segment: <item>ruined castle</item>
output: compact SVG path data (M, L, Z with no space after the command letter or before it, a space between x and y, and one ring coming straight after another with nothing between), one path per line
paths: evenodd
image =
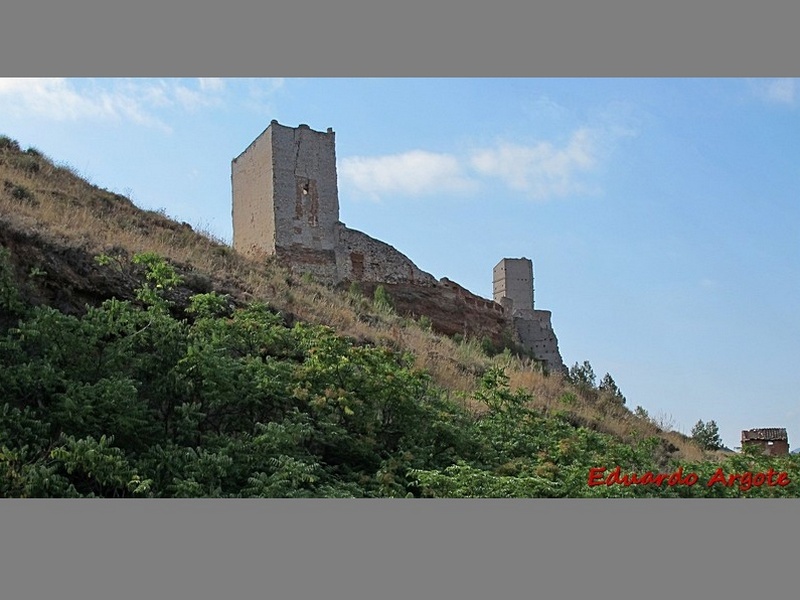
M526 258L501 260L493 271L493 301L479 297L446 278L439 280L418 268L410 259L390 245L347 227L339 219L339 210L334 131L318 132L303 123L294 129L274 121L231 163L232 192L233 246L238 252L258 256L273 256L294 272L309 273L318 281L333 285L356 282L368 288L384 284L402 312L428 316L442 333L482 334L482 329L496 333L502 328L510 332L514 341L529 351L550 370L565 370L551 322L551 312L534 309L532 260Z

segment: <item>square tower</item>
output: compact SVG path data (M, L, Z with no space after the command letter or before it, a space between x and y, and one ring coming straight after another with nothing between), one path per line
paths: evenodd
M318 132L303 123L296 128L282 126L274 119L264 132L250 144L246 150L231 162L232 193L233 247L243 253L266 253L290 260L293 265L307 267L302 269L326 277L336 264L334 253L338 238L339 211L334 132L330 127L326 132Z
M532 260L523 257L518 259L504 258L493 268L493 298L496 303L507 306L505 299L511 300L513 309L517 310L522 309L533 310L534 304L533 269Z

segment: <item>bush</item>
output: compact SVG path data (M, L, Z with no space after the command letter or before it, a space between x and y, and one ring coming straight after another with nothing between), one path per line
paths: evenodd
M20 185L14 185L11 189L11 196L16 199L22 201L26 202L31 203L35 200L34 195L29 189L24 186Z
M418 320L418 324L420 328L426 331L432 331L433 325L432 320L425 315L421 315Z
M12 160L12 165L16 168L25 172L28 174L34 174L39 172L41 168L41 164L39 156L30 154L22 154Z
M20 151L19 143L15 140L7 136L3 135L0 138L0 150Z
M390 296L383 285L378 285L375 290L373 298L373 305L376 310L382 313L389 314L394 313L394 307Z
M352 300L359 300L362 298L362 294L361 287L359 283L354 281L350 283L348 290L348 294Z

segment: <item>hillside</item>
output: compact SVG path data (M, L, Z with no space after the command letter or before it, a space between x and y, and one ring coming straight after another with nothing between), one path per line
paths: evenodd
M96 187L34 149L22 150L14 140L0 136L0 244L8 265L4 308L0 316L0 329L16 352L30 351L12 334L16 323L41 323L43 306L58 310L57 327L82 329L89 319L110 319L112 305L136 323L146 315L166 331L178 331L175 343L185 350L202 337L201 353L228 336L219 331L254 331L271 350L260 349L263 364L279 365L287 387L275 397L303 411L311 390L340 400L337 427L359 416L358 435L381 447L366 463L392 480L417 477L417 493L459 495L446 477L472 477L479 465L497 464L491 471L494 477L530 475L522 456L506 449L491 458L469 441L452 439L441 448L433 438L455 436L434 415L446 415L450 425L484 436L480 428L493 421L510 437L509 422L552 432L556 456L550 456L543 440L527 447L536 477L524 480L531 495L564 495L546 483L558 481L559 464L577 481L585 481L585 462L567 462L581 444L612 449L619 462L629 447L632 460L658 468L712 459L690 440L676 432L661 430L653 420L635 415L614 394L597 386L592 377L584 382L545 372L532 360L499 349L496 339L441 335L431 324L448 320L445 314L426 314L426 304L443 310L434 300L416 304L394 289L396 310L372 300L372 290L335 290L291 274L265 258L245 258L214 237L156 212L139 209L129 199ZM361 495L356 483L330 477L351 468L340 454L356 452L352 445L331 454L330 441L311 458L279 453L269 460L291 460L330 487L304 488L311 495ZM364 361L355 379L323 383L318 372L302 370L324 355L325 360ZM254 404L242 422L269 428L279 421L284 434L301 425L273 406L266 412ZM410 420L380 429L360 411L381 397ZM129 402L156 393L141 382L145 371L117 381ZM239 362L223 363L242 378L248 353L236 345L216 347L215 352L232 353ZM401 478L401 458L424 447L441 462L410 460ZM411 488L398 484L372 487L368 495L403 495ZM187 395L180 410L189 411L205 382L194 380L192 391L169 392ZM253 495L290 495L282 487L253 485ZM210 420L204 418L186 419L196 427L224 428L226 420ZM89 344L94 349L123 334L106 331ZM182 495L210 495L209 489L185 484ZM93 440L115 432L83 427L82 432ZM119 361L103 365L126 365L140 360L136 354L120 354ZM58 355L65 377L71 377L72 358ZM153 447L168 443L152 432ZM198 299L209 302L215 309L199 309ZM53 450L38 457L49 465ZM313 345L323 339L329 355ZM412 399L422 392L429 405ZM8 457L11 440L1 440ZM73 456L81 439L72 437ZM186 356L176 358L176 365L186 365ZM205 449L195 443L196 459ZM377 411L386 419L386 405ZM246 435L259 440L256 430Z

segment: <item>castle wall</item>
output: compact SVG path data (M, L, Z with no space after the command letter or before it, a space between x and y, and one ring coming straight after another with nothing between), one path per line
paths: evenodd
M337 227L339 212L334 133L329 129L327 133L311 130L306 124L292 129L274 122L270 126L272 133L272 166L274 185L274 205L276 240L276 247L288 249L298 246L315 250L333 250L337 242Z
M317 132L304 125L295 128L284 126L273 120L268 128L232 163L233 221L233 245L236 250L248 254L263 252L269 255L276 255L283 264L298 272L308 272L321 281L335 282L337 278L336 247L338 242L339 212L335 149L335 135L331 129L326 132Z
M533 353L536 358L545 361L548 369L552 371L566 371L558 346L558 340L552 327L551 316L551 311L543 310L535 310L519 309L514 311L512 318L514 329L521 345Z
M361 232L347 228L339 220L339 210L335 147L335 135L330 127L327 132L314 131L306 124L295 128L284 126L273 120L270 125L232 164L234 248L240 252L253 254L259 252L277 256L280 262L295 272L308 273L321 282L336 284L345 281L377 281L391 283L404 282L432 285L435 279L394 248Z
M349 281L376 281L390 283L404 282L421 285L433 285L437 280L431 275L421 270L406 256L391 246L356 230L341 226L339 230L339 243L336 250L338 279Z
M232 161L231 172L232 194L233 246L235 250L244 254L265 253L269 255L275 254L275 223L273 207L272 148L272 125L257 138L248 147L245 151Z

